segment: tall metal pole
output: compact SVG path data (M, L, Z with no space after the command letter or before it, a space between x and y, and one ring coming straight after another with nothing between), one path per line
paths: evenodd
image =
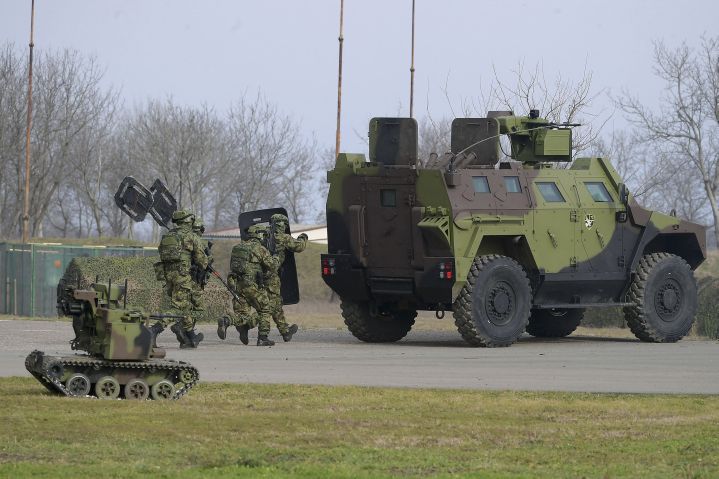
M410 105L409 116L413 118L413 107L414 85L414 75L415 71L414 64L415 42L415 0L412 0L412 9L411 42L411 61L410 72L411 76L410 85Z
M340 150L341 130L341 103L342 81L343 42L344 41L343 34L343 10L344 0L340 0L340 14L339 35L338 39L339 43L338 79L337 115L336 128L336 140L335 159L339 154Z
M22 233L22 239L25 244L29 239L29 204L30 198L29 194L30 184L30 174L31 144L30 140L32 121L32 79L33 59L34 37L34 6L35 0L32 0L31 7L31 24L29 50L28 87L27 110L26 136L25 155L25 177L24 200L24 205L22 221L23 226Z

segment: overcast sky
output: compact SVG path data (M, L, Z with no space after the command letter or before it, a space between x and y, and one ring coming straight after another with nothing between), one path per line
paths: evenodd
M285 112L300 120L307 135L314 134L323 146L334 146L339 0L190 1L110 0L36 0L36 50L70 48L95 56L107 68L106 81L121 88L127 106L169 96L186 105L210 104L221 112L244 92L254 93L259 89ZM443 90L446 82L452 103L457 107L463 98L477 97L480 85L489 85L493 66L503 78L510 78L519 61L531 66L542 61L546 77L580 78L586 65L593 73L593 88L616 92L625 89L638 95L648 104L657 104L661 86L652 74L652 42L661 39L672 47L686 41L694 46L702 34L719 35L719 1L615 0L485 2L477 0L417 0L416 27L416 116L423 116L428 109L434 117L452 114ZM411 0L345 0L345 42L343 100L343 151L366 151L366 146L359 136L365 135L370 117L408 115ZM0 0L0 39L28 48L30 0ZM608 111L612 105L604 95L596 100L594 109ZM624 125L618 116L606 129Z

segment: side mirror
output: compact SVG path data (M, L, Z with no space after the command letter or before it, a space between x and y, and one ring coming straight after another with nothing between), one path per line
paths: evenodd
M629 191L625 184L621 182L618 186L619 196L620 203L626 206L628 205L629 195Z

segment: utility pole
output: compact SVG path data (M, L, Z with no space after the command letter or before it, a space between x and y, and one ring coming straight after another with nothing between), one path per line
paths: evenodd
M25 154L25 177L24 200L24 204L22 222L23 226L22 231L22 239L23 243L27 243L29 239L29 204L30 198L29 194L30 182L31 140L32 112L32 79L33 59L34 37L34 6L35 0L31 1L31 22L29 52L28 83L27 110L26 137Z
M413 118L413 107L414 85L414 77L415 69L414 64L415 42L415 0L412 0L412 11L411 34L411 52L410 81L410 103L409 116Z
M341 103L342 81L343 42L344 41L343 34L343 10L344 0L340 0L340 12L339 35L338 39L339 43L338 79L337 115L336 126L336 140L335 159L339 154L340 150L341 130Z

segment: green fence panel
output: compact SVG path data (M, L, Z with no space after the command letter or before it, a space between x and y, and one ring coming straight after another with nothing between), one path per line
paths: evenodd
M48 243L16 244L12 243L0 243L0 279L4 288L0 298L0 313L22 316L56 316L56 306L57 285L70 261L76 257L107 256L150 256L158 254L155 247L112 247L67 245Z

